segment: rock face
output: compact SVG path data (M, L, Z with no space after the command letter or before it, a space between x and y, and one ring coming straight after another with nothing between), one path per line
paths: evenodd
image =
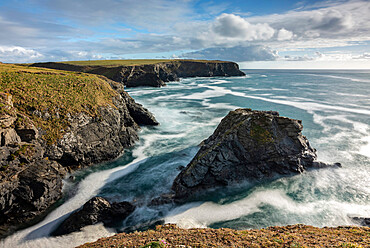
M102 222L107 226L111 225L115 222L123 220L135 210L135 206L128 202L111 203L105 199L101 197L94 197L83 205L82 209L79 210L70 215L67 219L63 221L59 227L52 234L56 236L72 233L70 232L80 231L82 227L95 224Z
M179 80L179 78L194 77L234 76L243 76L246 74L241 71L236 63L223 61L208 61L174 60L172 61L152 64L133 66L113 66L108 67L98 66L80 66L61 63L47 62L49 63L36 63L31 66L64 70L85 72L103 75L117 82L123 83L125 86L129 87L148 86L157 87L164 86L166 82Z
M201 193L209 189L248 181L253 182L274 177L301 173L307 169L314 168L323 168L331 165L316 161L316 156L315 149L311 147L306 137L301 134L302 128L301 121L279 116L278 112L266 111L254 111L250 109L238 109L229 113L221 122L213 134L207 139L203 143L198 153L190 163L176 178L171 189L175 192L175 199L180 201Z
M131 98L123 89L123 85L110 80L111 87L119 93L113 100L114 106L101 107L98 117L92 117L82 113L68 116L70 125L61 139L54 144L49 144L43 140L42 135L45 131L37 127L27 116L20 112L13 106L11 94L0 93L0 150L0 237L9 234L21 225L26 223L41 215L53 204L62 197L62 179L68 171L100 162L114 159L122 153L124 149L130 147L138 138L137 132L140 125L158 125L158 123L150 112ZM49 116L44 113L45 121ZM38 113L27 113L30 115Z
M114 102L116 108L112 107L100 108L100 117L94 118L83 113L81 113L75 116L71 116L69 121L71 124L67 133L55 144L48 146L46 150L46 155L49 159L56 160L64 166L84 166L109 160L118 156L122 153L123 149L132 146L138 138L137 131L140 125L157 125L159 124L150 112L132 99L123 89L122 85L112 81L111 84L116 91L120 93L116 98Z

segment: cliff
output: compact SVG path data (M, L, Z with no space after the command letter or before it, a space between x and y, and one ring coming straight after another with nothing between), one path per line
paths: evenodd
M172 186L177 201L183 201L189 198L202 194L211 189L245 182L254 183L262 180L302 173L307 169L328 167L332 165L316 161L316 150L311 147L306 137L301 132L303 128L301 121L279 116L278 112L268 111L254 111L250 109L238 109L231 112L224 118L211 136L203 142L199 151L189 164L176 178Z
M170 60L163 62L156 62L152 60L147 63L143 62L131 65L127 65L131 60L126 61L122 60L111 64L101 65L92 60L91 65L88 63L71 63L67 62L59 63L52 62L31 64L32 66L71 71L77 71L103 75L112 80L122 83L127 87L148 86L158 87L166 85L166 82L179 80L179 78L194 77L236 76L244 76L245 74L241 71L236 63L223 61L207 61L185 60ZM103 61L100 63L107 63L107 61Z
M8 234L21 225L26 223L41 215L62 196L62 179L67 172L96 163L113 159L121 154L125 148L130 147L138 138L137 132L140 125L157 125L158 123L150 112L132 99L123 89L122 85L100 76L35 68L27 68L3 63L0 67L0 206L0 236Z

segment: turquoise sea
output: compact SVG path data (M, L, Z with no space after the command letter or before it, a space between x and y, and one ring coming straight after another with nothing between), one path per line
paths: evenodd
M70 213L83 205L87 200L96 195L104 196L113 201L132 201L138 206L134 213L116 228L121 231L134 229L142 224L160 220L166 223L175 223L182 227L226 227L238 229L259 228L269 226L301 223L320 227L327 226L352 225L351 216L370 217L370 71L288 70L245 70L247 77L238 77L190 78L168 83L168 86L160 88L131 88L127 90L134 99L149 109L161 124L157 127L142 127L138 144L114 161L75 173L76 181L65 180L65 197L57 208L36 225L20 231L0 242L0 247L72 247L105 236L112 235L116 230L105 228L101 225L87 227L81 232L59 237L49 237L49 233ZM212 133L222 118L230 111L237 108L250 108L258 110L272 110L279 111L280 115L302 120L304 128L303 132L317 151L319 160L330 163L338 162L342 163L342 168L311 171L296 176L281 178L267 183L245 186L240 186L215 192L210 198L181 205L147 206L153 198L169 191L173 180L179 172L181 166L186 166L198 150L197 145Z

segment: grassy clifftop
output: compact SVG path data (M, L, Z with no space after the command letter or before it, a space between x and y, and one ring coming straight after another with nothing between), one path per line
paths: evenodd
M0 102L1 115L9 114L16 115L18 119L26 119L28 118L34 122L36 126L41 128L46 131L45 139L49 142L53 142L62 135L68 125L68 114L84 112L92 116L97 116L99 106L113 105L112 101L112 97L117 95L117 92L113 90L105 78L101 76L81 73L79 72L70 72L39 68L26 67L10 64L0 64L0 93L11 96L14 107L17 111L16 113L5 113L5 102Z
M106 67L113 66L134 66L147 65L154 64L171 62L180 61L186 61L214 63L222 62L223 61L215 60L190 60L170 59L132 59L128 60L100 60L78 61L71 61L59 62L61 63L80 66L108 66Z

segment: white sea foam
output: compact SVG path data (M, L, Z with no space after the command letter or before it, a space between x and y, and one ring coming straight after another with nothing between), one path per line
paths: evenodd
M130 163L126 165L103 171L96 172L88 176L78 184L78 190L74 196L52 212L41 222L27 229L19 231L0 242L0 247L25 247L29 248L52 247L74 247L86 242L95 240L100 237L111 235L112 231L100 226L89 227L80 232L62 236L60 237L47 237L70 213L81 207L84 203L97 194L104 185L134 171L139 165L145 161L146 155L144 151L148 149L154 141L161 137L155 134L150 135L146 135L144 143L133 150L133 155L137 157ZM94 233L90 231L94 229Z
M349 80L353 82L361 82L370 83L370 80L364 79L360 79L356 78L346 77L334 75L315 74L301 74L303 75L307 75L321 77L331 78L338 79Z
M302 215L317 215L324 211L329 216L328 221L324 225L332 226L353 224L348 217L352 215L366 215L370 214L370 206L363 204L348 203L336 200L321 200L310 202L297 202L293 200L282 190L274 189L268 190L260 190L253 193L244 199L223 205L217 204L212 202L196 203L189 204L175 209L170 212L165 219L165 223L175 223L183 228L202 227L207 227L213 223L232 220L260 211L260 207L264 205L271 205L279 211ZM307 224L311 224L321 226L317 218L313 218L311 222L308 218Z
M370 158L370 136L366 136L368 137L365 137L361 140L366 144L362 146L359 151L360 154L366 156Z
M287 105L299 108L305 110L312 110L310 111L319 110L332 110L341 111L360 114L369 115L370 115L370 110L366 109L356 108L348 108L339 106L335 106L327 104L323 104L314 102L300 102L284 100L281 100L265 98L257 96L249 95L246 94L241 92L235 92L231 90L224 88L216 86L208 86L208 88L213 89L216 93L221 95L223 93L224 95L229 94L242 97L248 98L265 101L280 104Z

